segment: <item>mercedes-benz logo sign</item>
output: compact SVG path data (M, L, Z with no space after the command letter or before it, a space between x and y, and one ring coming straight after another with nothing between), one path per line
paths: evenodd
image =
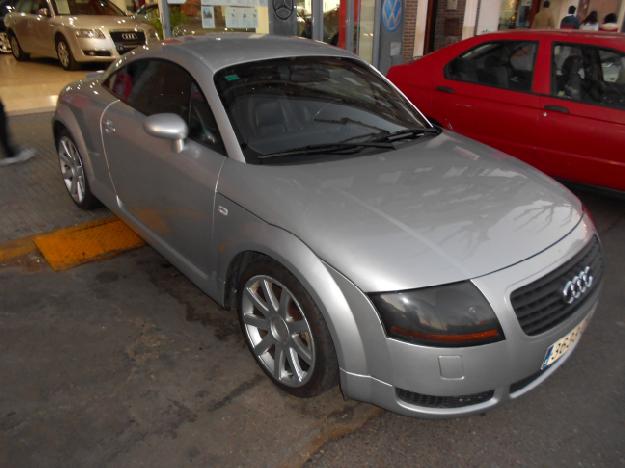
M276 17L284 21L291 17L295 9L294 0L272 0L272 5L274 13L275 13Z
M592 286L594 279L590 266L586 266L570 280L565 285L562 291L562 296L565 303L571 304L577 300Z
M123 40L135 40L137 39L137 35L134 33L122 33L121 37L122 37Z

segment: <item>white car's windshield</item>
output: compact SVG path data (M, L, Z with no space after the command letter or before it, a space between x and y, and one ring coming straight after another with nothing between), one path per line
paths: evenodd
M383 137L414 136L416 132L424 133L432 130L428 124L403 97L367 66L349 58L331 57L293 57L246 63L226 68L216 74L215 81L222 100L247 159L253 161L276 155L298 155L329 152L336 154L352 150L356 144L360 150L375 151L391 147Z
M54 9L57 15L96 15L119 16L125 16L124 12L107 0L53 0Z

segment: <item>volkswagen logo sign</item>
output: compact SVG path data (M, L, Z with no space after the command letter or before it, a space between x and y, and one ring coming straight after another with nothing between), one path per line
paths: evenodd
M565 303L571 304L578 300L592 285L594 280L590 266L586 266L567 282L562 290L562 297Z
M396 31L399 27L401 23L402 15L402 0L384 0L382 6L382 22L384 26L387 31L392 32Z
M133 32L128 32L126 33L122 33L121 36L123 40L127 40L128 41L137 39L137 35Z
M286 20L291 17L295 9L294 0L272 0L272 5L275 16L281 20Z

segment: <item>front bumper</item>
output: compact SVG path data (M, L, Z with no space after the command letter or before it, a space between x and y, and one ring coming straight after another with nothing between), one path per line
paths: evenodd
M442 417L471 414L489 409L507 400L516 398L542 383L572 355L572 349L544 372L540 371L547 348L560 338L566 335L583 320L590 320L597 307L599 288L567 319L545 332L535 336L528 336L523 332L510 302L510 293L521 286L531 283L558 267L582 249L594 236L594 228L589 220L585 219L565 238L536 256L507 268L472 280L489 301L498 318L506 338L502 341L485 345L461 348L444 348L416 345L386 337L378 315L365 294L354 292L355 287L347 281L339 280L337 271L332 274L350 302L366 355L366 372L341 368L341 387L345 395L355 399L370 402L397 413L429 417Z
M105 33L106 38L102 39L80 38L72 37L70 46L75 60L78 62L110 62L117 59L132 49L120 51L113 40L108 33ZM146 42L145 46L158 39L154 38L150 38L148 31L145 30ZM134 48L139 48L143 46L139 45Z

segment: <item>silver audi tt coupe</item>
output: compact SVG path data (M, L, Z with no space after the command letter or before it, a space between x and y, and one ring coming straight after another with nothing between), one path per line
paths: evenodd
M219 304L239 315L243 337L256 361L277 386L299 397L313 396L339 383L344 394L406 415L449 416L485 410L535 388L568 359L596 308L602 273L600 246L594 225L577 199L567 189L520 161L457 134L437 129L379 72L350 53L309 40L255 35L224 34L197 38L182 38L140 48L121 57L106 72L69 85L60 95L53 124L61 172L69 193L78 206L89 209L100 200Z

